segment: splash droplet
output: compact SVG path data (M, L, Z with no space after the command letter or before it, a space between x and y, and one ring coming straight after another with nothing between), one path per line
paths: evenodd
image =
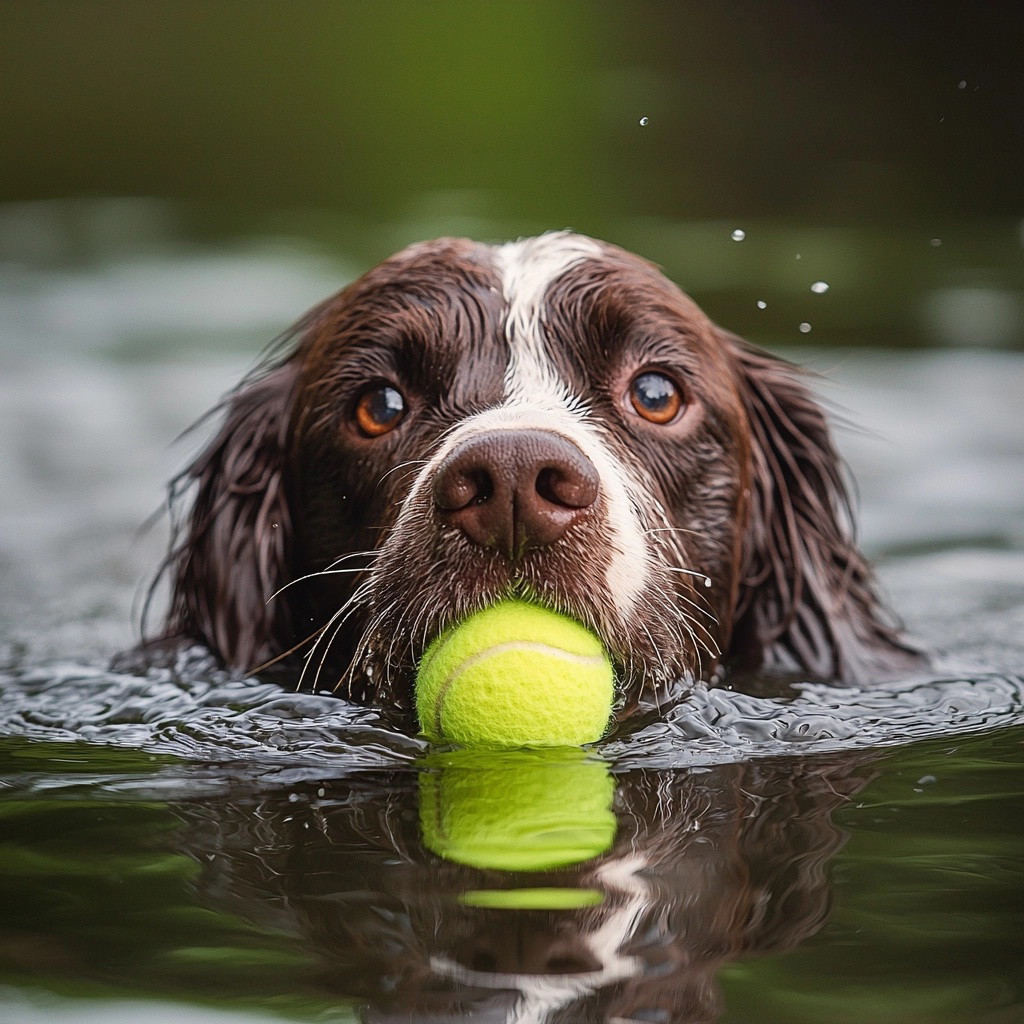
M810 323L806 322L799 323L799 331L805 334L810 332L812 328Z
M737 242L745 240L746 235L745 231L738 228L732 231L731 236L732 240Z
M649 118L646 116L644 116L639 119L639 126L646 126L649 122Z
M931 238L929 244L933 247L938 247L942 245L941 239L937 238Z
M811 291L816 294L825 294L829 289L829 283L822 281L817 281L811 285Z
M966 80L961 80L958 84L958 89L962 90L966 89L967 85Z
M756 304L758 309L762 310L767 308L767 302L763 300L758 300Z
M796 253L795 255L795 259L799 260L802 258L800 253Z

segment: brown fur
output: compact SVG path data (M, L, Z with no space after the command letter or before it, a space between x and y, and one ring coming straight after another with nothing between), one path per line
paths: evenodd
M849 682L900 669L914 659L879 601L871 571L853 541L848 489L826 420L801 370L721 330L651 265L610 245L557 280L545 296L547 344L561 376L586 399L615 456L643 481L652 503L644 513L658 559L709 575L716 584L706 592L691 575L660 573L630 622L613 617L599 572L608 534L597 521L513 567L438 528L428 509L412 509L400 524L397 515L414 475L453 425L500 402L508 350L503 331L503 303L490 249L461 239L411 246L308 314L285 351L226 398L224 424L204 451L171 486L172 508L194 495L165 565L172 596L161 639L201 641L235 669L250 670L293 649L314 646L305 681L342 686L353 697L408 704L412 668L429 638L456 618L505 594L524 590L576 616L602 634L620 669L624 707L671 678L711 678L720 667L748 671L766 668ZM623 417L615 397L639 366L669 365L686 383L689 407L679 423L657 431ZM401 378L411 406L403 429L372 441L356 435L347 422L353 396L367 380ZM334 614L356 595L346 618Z

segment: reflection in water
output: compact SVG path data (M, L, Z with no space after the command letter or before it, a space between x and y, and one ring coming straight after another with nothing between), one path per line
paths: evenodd
M826 865L844 839L829 818L866 782L866 757L779 761L670 772L635 770L611 777L605 765L578 755L539 753L502 754L499 763L482 764L484 755L453 753L428 762L419 773L378 774L229 803L179 804L187 852L204 868L196 886L204 903L298 935L318 961L316 986L365 1001L368 1021L578 1021L711 1021L721 1010L716 973L735 958L789 949L821 929L831 904Z

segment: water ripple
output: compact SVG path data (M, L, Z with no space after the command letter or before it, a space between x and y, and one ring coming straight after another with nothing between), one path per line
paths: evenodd
M206 655L192 651L182 653L173 665L136 675L70 663L20 669L0 674L0 734L54 742L85 742L128 748L210 764L250 763L294 771L343 772L409 765L427 748L423 741L394 730L379 712L326 695L287 692L276 684L235 678L214 668ZM600 752L619 767L665 768L888 746L931 737L959 735L1024 723L1024 676L974 672L969 675L928 676L875 687L837 687L804 683L791 698L769 698L702 686L640 730L602 743Z
M838 687L809 683L798 687L798 697L788 699L762 698L728 690L698 687L683 701L667 711L664 718L627 738L606 742L603 753L622 767L668 768L772 756L788 756L890 746L928 738L975 733L1024 723L1024 676L986 672L968 677L927 677L871 687Z

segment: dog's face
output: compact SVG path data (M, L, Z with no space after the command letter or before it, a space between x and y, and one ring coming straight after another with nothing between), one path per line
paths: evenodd
M620 249L578 235L558 233L496 247L454 239L412 245L309 314L293 351L235 393L223 431L185 476L200 487L185 540L171 558L175 586L169 631L206 640L229 662L249 667L308 639L307 677L402 703L408 698L414 664L432 638L453 621L505 596L523 596L566 612L600 634L616 662L625 704L648 686L710 676L724 656L747 666L768 660L824 675L853 674L867 648L893 646L895 636L877 619L869 572L843 529L843 486L822 414L791 367L757 352L713 325L697 306L648 263Z
M748 454L741 443L745 419L732 363L708 319L652 268L635 257L579 236L553 235L497 248L450 241L417 246L390 260L349 291L306 358L299 390L306 396L293 435L297 489L304 519L296 524L303 564L314 572L352 551L351 538L379 552L363 582L360 664L392 676L450 621L508 595L526 596L567 612L601 634L628 679L641 672L674 679L715 665L737 575ZM345 583L320 587L340 609L353 589Z

